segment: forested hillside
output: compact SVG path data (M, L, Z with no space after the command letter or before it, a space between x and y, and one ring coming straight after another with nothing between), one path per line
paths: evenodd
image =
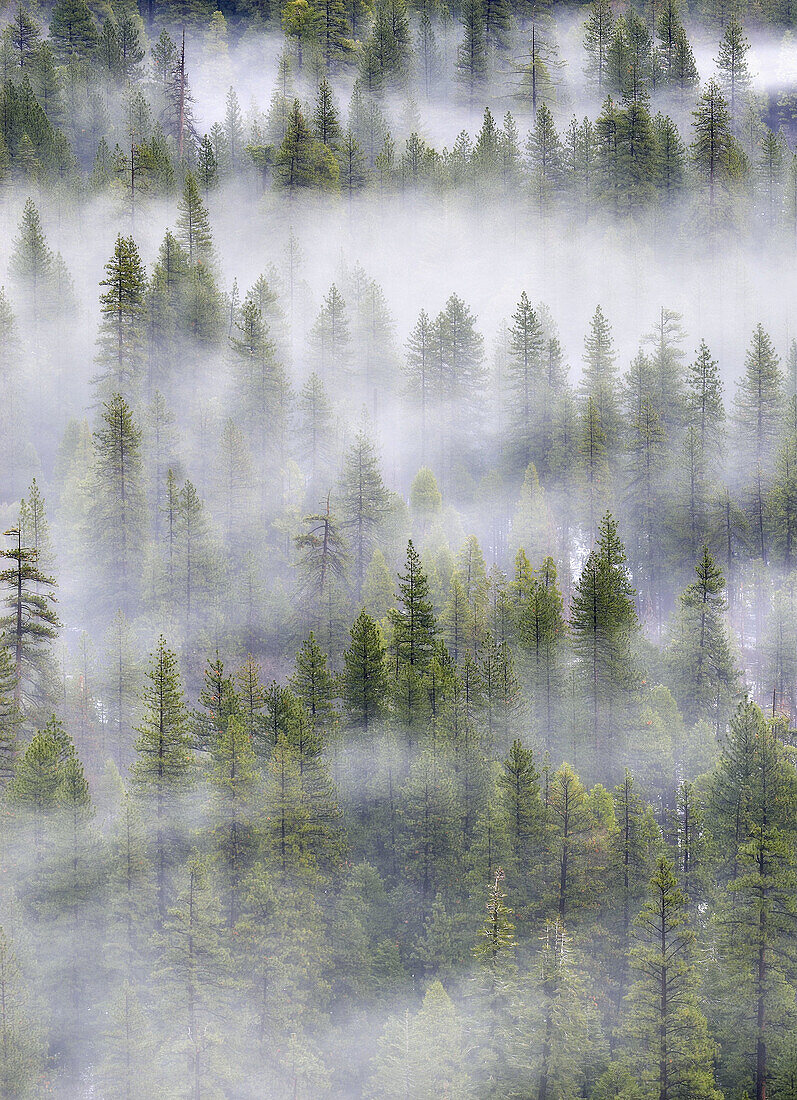
M0 1100L797 1100L797 11L789 0L555 4L549 0L148 0L0 3L0 742Z

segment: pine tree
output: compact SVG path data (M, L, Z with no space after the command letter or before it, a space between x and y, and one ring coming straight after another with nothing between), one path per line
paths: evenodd
M103 394L119 393L128 400L137 397L141 385L144 349L145 290L146 284L144 269L134 240L120 235L117 239L113 255L105 267L106 276L99 284L107 289L100 296L102 318L99 332L97 361L103 372L96 380L100 385Z
M731 874L726 897L718 913L719 939L726 965L718 976L724 1001L722 1014L726 1044L733 1044L748 1064L757 1100L765 1100L771 1068L770 1056L777 1049L779 1027L787 1011L783 996L790 953L790 929L794 919L794 809L797 804L797 773L785 759L784 749L776 733L753 703L743 703L732 727L745 757L723 755L714 793L733 792L734 800L721 806L732 853ZM739 776L736 763L744 763L744 772Z
M93 17L85 0L57 0L53 10L50 25L50 35L59 58L64 62L77 61L87 62L91 59L99 43L99 36Z
M12 539L12 547L0 551L0 556L9 562L8 567L0 570L0 583L6 590L5 604L9 612L0 619L2 641L12 655L14 682L13 697L17 710L22 704L35 710L47 702L47 643L55 638L61 625L54 607L56 600L53 590L56 584L55 579L43 573L38 566L39 552L33 547L23 545L21 529L18 525L5 533Z
M757 549L765 563L767 559L764 507L765 501L765 480L770 471L776 437L782 421L784 398L782 372L770 338L759 323L754 332L745 363L745 372L739 382L736 404L737 427L740 445L739 458L752 473L753 484L751 489L753 520Z
M771 531L771 543L781 556L787 571L792 568L797 542L797 441L790 435L783 442L777 458L774 479L767 500L767 514Z
M706 461L715 458L722 444L722 423L725 417L723 402L723 385L718 370L718 363L711 358L711 354L704 341L701 341L696 360L687 367L686 384L687 422L693 424L698 431L700 448Z
M585 341L584 361L585 365L581 385L582 392L593 401L600 428L610 453L617 440L619 429L619 414L616 388L616 358L610 326L599 305L590 322L590 329Z
M517 640L531 664L531 682L535 729L541 734L547 750L551 750L559 709L564 669L563 661L566 626L563 613L563 599L557 580L556 566L552 558L547 557L539 573L531 578L526 590L521 594L516 608Z
M569 764L565 763L553 775L546 794L546 807L549 824L548 851L550 866L552 903L555 907L560 923L566 926L574 909L578 908L582 900L586 870L585 846L591 826L586 790Z
M359 614L351 629L351 641L343 656L342 693L347 720L352 727L360 731L367 738L372 727L385 713L388 694L388 678L385 645L379 625L364 609Z
M726 620L727 604L724 596L725 582L723 574L707 547L704 547L695 570L697 577L682 593L668 652L669 667L674 678L673 686L685 716L692 722L711 717L719 734L724 725L724 720L736 690L738 677Z
M429 595L429 582L411 539L408 544L405 572L399 575L398 596L399 607L390 609L389 619L393 629L393 643L398 658L412 669L422 673L428 665L433 652L436 626L433 608Z
M596 748L602 748L604 736L614 734L614 722L618 716L616 707L633 687L635 680L631 650L631 641L637 626L634 593L628 573L624 548L618 534L616 523L609 513L600 522L597 546L589 555L574 592L571 608L570 625L577 662L588 685L591 724Z
M35 1008L30 979L23 969L14 943L4 928L0 927L0 1033L2 1040L0 1047L0 1094L25 1100L40 1095L46 1086L45 1077L46 1052L42 1023Z
M456 877L456 867L459 854L455 833L456 811L454 787L450 775L440 759L435 759L431 749L424 749L411 767L407 780L401 791L400 818L403 825L404 873L417 890L424 910L428 910L437 892L450 888Z
M189 265L200 264L211 267L214 257L213 241L208 212L202 202L196 177L189 171L186 175L183 194L178 204L178 226L181 242L187 251Z
M507 380L510 401L511 439L517 463L524 470L537 455L535 450L538 445L536 415L541 386L543 347L543 332L538 318L524 290L512 319L512 324L509 330Z
M210 890L206 863L195 855L187 862L176 901L158 939L159 957L156 972L169 997L173 1010L167 1022L174 1043L180 1042L185 1061L178 1071L173 1059L170 1065L170 1077L175 1083L186 1080L195 1097L212 1087L212 1082L229 1072L230 1051L224 1049L221 1035L212 1026L213 1016L226 1001L225 980L230 962L223 938L221 920L215 898Z
M346 542L341 532L339 522L331 509L328 496L325 512L307 515L304 520L308 529L295 537L294 542L301 554L298 564L300 572L300 584L303 598L314 613L323 612L323 602L335 584L344 584L348 573L349 557Z
M180 570L182 574L182 607L189 636L196 619L196 606L211 593L215 562L210 543L209 527L203 504L191 480L187 480L179 493L177 504L177 545Z
M342 0L316 0L315 5L317 16L317 33L324 62L327 72L332 72L342 64L354 48L345 6Z
M251 738L238 716L230 716L227 720L226 728L213 747L213 776L217 813L217 852L222 871L223 889L226 896L226 911L228 927L234 929L239 917L245 875L254 862L257 846L253 804L255 792L255 757Z
M18 760L19 752L18 736L21 716L16 699L17 678L11 653L7 647L1 645L0 650L0 786L5 787L13 777Z
M339 114L334 98L332 87L326 79L322 79L318 87L313 118L316 138L332 150L337 148L342 137L342 131Z
M456 63L457 78L465 90L469 107L473 108L476 96L480 93L486 81L488 64L487 57L487 42L483 6L475 0L468 0L462 11L463 40L458 48Z
M722 1094L715 1086L713 1067L715 1049L709 1037L706 1020L697 1004L697 973L694 958L695 934L690 927L683 894L680 890L672 864L662 855L650 880L649 898L635 921L639 944L632 953L632 966L638 976L629 995L630 1013L627 1028L633 1042L634 1057L641 1079L660 1100L689 1096L701 1100L719 1100ZM649 1051L652 1057L640 1057L643 1051Z
M607 81L609 44L614 33L614 18L609 0L593 0L589 10L589 15L584 27L584 44L588 59L588 76L596 88L599 96L603 96L603 91Z
M278 185L291 193L311 187L317 187L333 191L337 190L339 174L338 166L333 154L325 145L316 139L303 113L300 102L296 99L288 112L285 127L285 133L275 159L275 179Z
M252 441L273 468L282 468L285 458L285 435L287 380L276 353L276 347L255 297L249 292L240 311L231 340L232 351L236 361L240 415Z
M419 408L421 419L421 462L425 461L427 454L427 435L430 416L434 407L434 380L435 363L433 351L434 343L434 323L426 312L422 310L414 327L407 340L405 363L406 386L414 404Z
M21 70L29 69L34 66L42 46L40 26L22 4L18 3L16 12L9 26L12 47L18 56L18 63Z
M100 1066L100 1077L103 1083L104 1094L111 1100L145 1100L157 1088L155 1068L156 1036L132 985L125 980L121 987L114 992L109 1011L109 1022L103 1042L104 1057Z
M331 465L331 458L334 447L334 432L331 402L328 396L326 386L318 374L312 373L301 390L298 400L298 431L300 456L309 466L308 492L316 492L324 484Z
M100 424L93 437L95 456L95 490L91 513L92 533L95 538L107 588L102 599L103 605L129 613L136 606L140 579L141 555L144 540L143 521L146 514L140 446L142 434L133 419L131 409L121 395L115 394L104 404Z
M528 147L533 175L533 189L541 216L556 196L562 182L563 158L562 144L556 129L552 113L546 104L542 103L536 112L534 128L529 137Z
M14 279L25 293L33 326L34 336L37 343L39 330L52 311L52 296L55 267L55 256L47 244L38 210L32 200L27 199L10 259L10 271Z
M715 214L714 208L720 193L726 191L729 185L741 175L743 170L743 156L733 136L731 128L731 116L726 102L716 81L711 79L706 86L693 113L695 137L692 146L693 160L699 176L709 190L709 214Z
M377 1041L377 1051L372 1063L373 1071L366 1085L365 1096L372 1100L401 1100L411 1090L411 1095L453 1095L469 1100L473 1097L472 1083L465 1068L465 1034L459 1014L440 981L436 980L428 986L420 1009L412 1016L408 1009L404 1015L390 1017Z
M357 435L345 457L341 478L341 501L342 529L347 533L352 549L355 580L357 594L361 593L367 564L373 553L375 539L380 526L386 519L390 505L389 496L382 479L376 449L362 429Z
M506 838L510 872L519 904L515 906L524 920L528 920L530 906L534 897L534 885L541 861L544 830L544 809L540 794L540 778L531 749L525 748L519 740L515 740L506 758L502 761L497 783L499 799L498 810Z
M350 339L348 315L346 303L336 285L332 284L310 333L310 344L313 356L313 363L325 386L332 388L347 378L350 364Z
M314 734L321 746L327 745L331 739L337 719L335 708L335 700L339 694L335 677L328 667L328 659L311 632L296 654L294 673L291 678L290 685L291 689L306 709Z
M720 42L716 62L720 75L720 83L728 101L731 120L735 123L739 115L743 98L750 84L751 79L746 57L750 46L738 17L734 14L727 24Z
M192 763L188 730L188 719L176 656L161 635L156 649L151 656L143 696L143 717L137 729L136 758L133 772L136 785L143 796L154 803L156 826L154 849L157 884L158 910L161 922L166 918L168 897L167 866L167 849L170 845L171 819L176 798L184 791L189 781Z

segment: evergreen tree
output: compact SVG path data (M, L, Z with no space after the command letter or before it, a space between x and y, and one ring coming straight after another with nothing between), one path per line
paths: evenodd
M487 43L483 5L474 0L470 0L464 5L462 14L463 32L463 40L458 49L456 64L457 77L465 90L469 107L473 107L476 96L481 92L487 78Z
M544 340L540 322L524 290L512 319L512 325L509 331L507 372L512 430L513 457L524 470L536 456L535 449L537 438L536 410L540 394Z
M343 653L342 695L347 718L352 727L359 730L367 738L370 729L383 715L386 709L388 690L388 678L385 646L379 624L364 610L359 613L351 629L351 643Z
M348 533L352 548L356 587L358 594L362 591L366 567L372 556L375 538L380 526L386 518L389 507L389 496L383 482L375 448L362 429L357 435L345 458L342 473L342 494L341 498L342 528Z
M571 608L570 625L576 659L588 686L590 718L596 748L601 749L604 737L615 734L614 723L618 715L617 706L633 687L635 679L631 649L631 642L638 622L634 602L634 595L626 565L626 555L613 518L608 513L600 523L596 548L590 553L574 592Z
M0 583L6 590L5 604L9 612L0 619L0 629L3 643L10 653L13 663L13 697L15 706L18 710L22 704L35 710L46 704L49 686L48 677L47 643L55 638L61 625L54 607L56 600L54 593L55 579L44 574L38 566L39 550L23 544L20 526L7 530L6 535L12 539L12 547L0 550L0 557L7 559L8 566L0 571Z
M731 128L731 116L726 102L716 81L711 79L706 86L693 113L695 137L692 146L693 160L699 176L709 190L709 213L716 216L715 205L720 194L726 191L733 182L741 176L744 166L743 155L733 136Z
M750 46L738 17L734 14L727 24L720 42L716 62L720 75L720 82L728 102L731 118L735 123L740 112L743 97L749 86L751 78L747 61L747 56Z
M90 61L99 43L99 34L86 0L57 0L53 10L50 25L50 36L57 54L62 61Z
M704 547L695 569L697 577L682 593L668 653L668 661L674 677L674 686L685 716L693 722L703 718L713 718L718 733L722 728L737 685L737 673L726 621L727 605L724 595L725 581L721 570L708 549Z
M22 1100L40 1095L45 1085L45 1047L41 1021L36 1011L29 977L23 970L15 945L4 929L0 926L0 1033L2 1037L0 1048L0 1094Z
M731 728L736 741L723 755L714 792L721 797L736 788L734 802L721 804L732 852L731 874L726 900L718 914L720 944L726 961L718 983L726 999L723 1010L723 1034L747 1065L756 1098L765 1097L771 1069L770 1057L778 1050L778 1023L788 1015L790 995L785 986L790 932L794 909L794 855L793 810L797 796L797 777L792 766L785 761L782 743L756 706L748 702L742 705ZM731 749L745 749L742 757ZM745 764L741 777L737 764Z
M186 174L183 194L178 205L178 226L181 242L187 252L189 265L199 264L211 265L214 257L213 241L208 212L202 202L196 178L192 172Z
M583 394L593 401L599 425L607 446L611 450L617 439L619 428L619 414L616 389L616 358L610 326L599 305L590 321L590 330L585 340L584 369L581 386Z
M589 15L584 27L584 44L588 60L588 75L601 97L607 81L609 44L614 30L614 20L611 5L607 0L593 0L589 10Z
M94 472L95 490L91 513L91 521L107 588L103 596L102 604L127 613L135 607L138 594L144 533L141 525L147 511L142 481L141 434L133 419L131 409L121 395L115 394L104 405L99 427L94 434L95 468Z
M154 844L158 909L161 922L166 918L168 897L167 850L170 846L171 819L176 798L184 791L189 780L192 761L188 731L188 716L183 695L176 655L161 636L151 657L142 699L143 715L138 731L134 777L138 789L154 806L156 825Z
M632 953L632 965L637 976L629 997L630 1011L627 1029L634 1042L634 1057L643 1086L662 1100L686 1096L716 1100L723 1094L715 1086L713 1068L715 1049L709 1037L707 1023L697 1004L697 976L694 955L695 934L690 927L683 894L680 889L671 863L662 855L650 880L649 898L635 921L639 944ZM639 1057L643 1049L653 1054L653 1058Z
M137 396L141 382L144 346L145 272L133 238L124 238L120 235L117 239L113 256L106 265L106 276L99 284L107 289L100 296L102 319L99 332L97 361L103 372L97 380L105 394L119 393L128 400Z
M398 596L399 607L390 609L389 617L393 630L393 643L398 658L415 670L422 673L428 665L433 651L436 628L433 606L429 597L429 582L411 539L408 544L405 572L399 575Z
M739 382L736 405L736 414L740 447L739 457L747 470L752 470L752 518L758 552L763 560L767 560L765 521L765 480L770 471L775 442L783 414L783 376L770 338L760 324L755 329L745 364L745 372Z

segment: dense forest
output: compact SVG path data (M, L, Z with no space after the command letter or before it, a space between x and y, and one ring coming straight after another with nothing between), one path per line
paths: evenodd
M797 1100L797 323L797 11L790 0L591 0L285 0L10 0L0 5L0 1029L0 1099L69 1100Z

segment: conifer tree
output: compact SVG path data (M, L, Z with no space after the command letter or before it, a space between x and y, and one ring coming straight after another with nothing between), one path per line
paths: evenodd
M563 613L563 601L557 580L556 566L552 558L547 557L540 572L531 578L526 589L521 595L516 609L517 635L518 643L531 662L532 676L532 692L535 726L542 736L547 750L551 750L562 687L563 671L563 654L566 626Z
M363 736L367 737L371 728L385 713L388 691L388 681L385 646L380 627L364 609L358 616L351 629L351 643L344 653L344 667L342 677L342 691L347 720L354 728L362 731Z
M650 1094L666 1100L688 1095L700 1100L718 1100L721 1095L714 1082L713 1063L715 1049L709 1037L706 1021L698 1006L696 997L697 977L694 956L695 934L689 925L684 896L679 887L672 864L662 855L650 880L649 898L635 921L639 944L632 953L632 965L637 976L629 997L631 1008L627 1027L634 1041L634 1054L640 1077L648 1086ZM646 1048L653 1057L638 1057Z
M0 1094L25 1100L40 1094L45 1086L45 1046L41 1023L35 1010L30 979L23 969L14 943L4 929L0 926L0 1033L2 1040L0 1047Z
M54 607L56 600L54 593L55 579L44 574L38 566L39 552L33 547L23 545L21 529L18 525L5 533L12 539L12 547L1 550L0 555L10 564L0 571L0 582L6 590L5 604L9 612L0 619L3 643L12 656L14 682L13 697L17 710L22 705L40 708L46 702L48 683L47 643L55 638L61 625Z
M723 1012L724 1035L747 1060L757 1100L765 1100L771 1068L770 1058L778 1045L778 1023L784 1019L785 1005L778 990L786 980L794 909L794 843L793 814L797 799L797 773L785 759L782 743L754 703L743 703L734 723L738 749L744 749L744 757L724 753L714 791L716 795L732 794L734 802L725 801L722 807L732 851L731 877L725 902L718 912L719 934L726 962L722 973L717 976L726 999ZM739 776L737 764L742 763L745 769Z
M189 780L192 762L188 730L188 719L176 656L161 635L151 657L143 695L143 717L137 729L136 758L133 775L138 789L154 806L156 825L154 844L158 909L161 922L166 918L168 898L167 865L167 849L170 845L171 821L175 800L185 788Z
M536 410L540 392L540 376L542 372L543 338L542 326L524 290L512 319L509 336L507 372L512 423L512 440L518 463L524 470L536 456L534 449L537 438Z
M668 661L674 677L673 685L685 716L693 722L703 718L712 718L718 732L724 727L724 720L737 687L737 673L726 621L727 605L724 595L725 582L723 574L708 548L704 547L695 569L697 578L682 593L668 653Z
M457 78L464 88L469 106L473 108L476 96L480 93L486 81L488 64L487 57L487 45L483 6L474 0L468 0L462 11L463 39L458 49L456 63Z
M109 1010L109 1022L103 1044L104 1056L100 1068L100 1074L105 1094L113 1100L145 1100L157 1086L155 1068L156 1037L132 985L125 980L120 989L115 991Z
M398 658L415 670L422 673L428 665L433 652L436 627L433 607L429 595L429 582L411 539L408 544L405 572L399 575L398 596L399 607L390 609L389 617L393 630L393 642Z
M560 922L566 926L573 912L582 901L586 868L585 846L591 825L586 792L581 782L569 764L564 763L552 777L546 796L547 817L550 823L548 843L550 864L552 904L555 908Z
M335 583L344 584L348 572L349 558L346 542L340 530L339 522L331 509L328 496L325 512L308 515L304 521L309 529L296 536L295 543L301 555L299 560L300 582L305 599L315 602L316 611Z
M53 10L50 25L50 37L54 44L55 49L62 61L81 61L85 62L90 60L99 43L99 34L86 0L57 0Z
M721 86L726 95L732 121L736 122L741 109L741 101L749 86L751 78L747 61L747 56L750 46L738 17L734 14L727 24L720 42L716 62L720 75Z
M93 437L95 456L95 491L91 514L97 545L107 587L101 603L127 613L135 608L138 594L144 533L142 525L146 512L142 472L141 433L123 396L116 393L104 404L100 424Z
M590 322L590 329L585 339L584 368L581 385L582 392L593 401L600 428L610 453L617 440L619 428L619 414L616 387L616 358L610 325L598 305Z
M433 375L435 364L433 355L434 337L434 323L423 309L406 343L405 373L407 389L414 403L420 410L421 424L421 462L425 461L427 453L427 434L430 416L433 409L434 382Z
M591 724L596 747L600 749L605 735L614 733L613 727L617 715L617 705L635 683L630 643L637 626L634 595L627 569L625 551L618 534L616 523L608 513L600 523L597 545L588 558L574 592L571 608L570 625L576 657L588 687Z
M334 448L334 431L332 409L325 384L318 374L314 372L308 378L298 396L298 431L300 456L309 465L309 480L308 491L313 492L319 490L326 480L331 464L331 458Z
M362 429L357 435L345 458L341 477L342 485L341 508L343 530L347 532L351 544L356 588L358 595L362 590L366 567L372 556L375 538L380 525L386 518L389 507L389 496L382 479L376 449Z
M102 370L98 380L104 394L119 393L128 400L137 397L141 385L144 348L145 275L143 266L134 240L120 235L117 239L113 255L105 267L106 275L100 285L105 288L100 298L102 318L99 331L97 361Z
M296 99L287 114L284 135L275 159L275 178L279 186L292 193L314 186L333 191L337 190L339 175L338 165L331 150L316 138L302 111L300 102Z
M342 130L338 110L335 103L332 88L327 79L322 79L319 84L313 118L316 138L331 149L336 149L340 142L342 135Z
M311 331L310 340L314 365L325 386L332 388L344 380L348 375L350 360L350 341L349 324L346 303L334 282L330 289Z
M742 175L744 166L743 155L732 134L730 112L716 80L710 80L704 90L693 113L695 134L692 146L692 157L699 176L707 187L709 195L709 214L716 217L715 206L720 195L727 191L730 185Z
M186 1080L194 1095L201 1096L218 1076L229 1072L230 1051L224 1049L220 1035L212 1027L213 1015L225 1001L224 978L230 963L222 935L221 919L215 899L210 890L207 869L203 860L193 855L185 869L175 905L170 911L157 945L160 949L157 970L159 980L171 994L174 1011L167 1023L175 1041L179 1040L185 1059L183 1068L178 1071L173 1061L170 1067L170 1078L176 1082Z
M189 171L186 175L183 194L178 205L178 226L181 242L187 252L189 265L200 263L207 266L212 264L214 256L213 241L208 212L202 202L195 176Z
M607 0L593 0L584 28L584 44L588 59L588 75L601 97L607 81L609 44L612 38L614 27L614 20L611 5Z
M510 861L510 874L515 885L515 893L521 903L520 914L528 920L528 908L534 895L534 875L538 873L542 854L541 848L544 832L544 809L540 794L540 778L531 749L525 748L519 740L514 740L507 756L502 762L497 784L499 797L498 807L507 842L507 851Z
M29 309L34 328L34 334L37 335L42 321L47 318L52 307L51 298L54 274L55 256L47 244L37 206L28 198L24 208L10 261L10 270L14 279L29 298Z

